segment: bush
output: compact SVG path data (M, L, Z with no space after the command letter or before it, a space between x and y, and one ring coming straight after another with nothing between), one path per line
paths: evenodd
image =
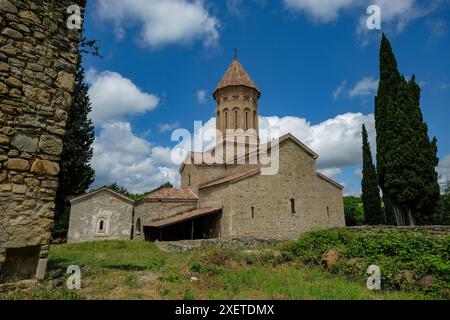
M324 254L328 250L333 249L338 250L341 256L337 264L330 269L331 272L355 277L366 277L365 273L369 265L374 264L381 268L383 289L398 289L398 274L405 270L410 270L414 275L414 280L417 281L428 274L436 276L436 282L433 286L433 290L445 295L450 291L450 236L438 237L422 233L407 231L385 231L369 233L359 232L355 230L339 229L341 230L326 230L307 233L300 239L286 246L284 249L306 264L319 265Z

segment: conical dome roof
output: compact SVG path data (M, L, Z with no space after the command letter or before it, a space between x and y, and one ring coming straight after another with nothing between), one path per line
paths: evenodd
M219 90L226 87L231 86L245 86L254 89L260 93L259 89L247 73L243 67L237 59L234 59L230 66L215 90L214 94Z

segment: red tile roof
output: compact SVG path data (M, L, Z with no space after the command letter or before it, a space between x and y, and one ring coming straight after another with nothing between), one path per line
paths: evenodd
M230 86L244 86L252 88L259 92L259 89L247 73L243 67L237 59L234 59L227 71L218 85L215 92L220 89Z
M196 200L198 199L196 195L189 189L187 188L183 189L169 188L165 188L158 191L154 192L150 194L144 198L144 201L170 200Z
M205 184L199 186L199 189L211 187L237 181L256 175L260 173L260 168L255 168L257 169L246 170L246 171L233 174L208 182Z
M168 226L196 218L210 214L219 212L223 209L219 208L200 208L202 209L197 209L179 214L165 219L153 222L149 224L146 224L146 226L159 228Z

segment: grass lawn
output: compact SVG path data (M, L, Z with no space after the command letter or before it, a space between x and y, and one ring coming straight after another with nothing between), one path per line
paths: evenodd
M59 280L60 284L55 286L55 280L47 280L34 289L4 293L0 293L0 299L188 299L320 299L429 299L433 298L418 292L376 292L368 290L365 285L365 279L350 280L342 276L334 276L317 267L310 267L295 261L278 261L274 259L262 259L254 257L255 253L241 250L220 250L208 249L185 253L162 253L154 243L140 242L107 241L103 242L51 246L49 270L62 269L66 270L69 265L88 266L89 271L81 274L82 290L67 290L64 277Z

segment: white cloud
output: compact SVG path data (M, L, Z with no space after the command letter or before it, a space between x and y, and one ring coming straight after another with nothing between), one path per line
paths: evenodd
M244 1L240 0L228 0L226 1L227 9L230 14L240 17L241 17L246 14L246 10L243 8L242 3Z
M171 131L179 127L180 125L179 121L174 122L176 123L170 124L160 124L159 127L159 131L162 132L166 132Z
M392 30L397 33L401 32L413 21L431 14L442 4L442 1L430 1L425 5L421 5L418 0L283 0L285 7L292 11L303 12L316 22L327 23L332 22L338 19L342 13L353 13L359 16L357 31L358 36L362 38L364 44L374 35L379 36L378 33L371 32L367 27L366 23L368 16L366 10L369 5L377 5L381 8L382 28L385 30Z
M108 121L122 119L125 115L142 114L155 108L159 103L159 98L155 95L143 92L130 80L115 72L107 71L99 73L92 69L87 72L87 80L90 85L89 94L92 105L91 117L96 125L104 123Z
M355 178L362 179L363 175L362 173L362 169L356 169L355 171L354 169L353 175ZM374 147L373 145L373 147L371 146L372 148L372 152Z
M325 175L331 178L334 178L342 173L342 169L340 168L327 168L325 169L319 169L320 172Z
M366 77L358 82L349 92L349 96L351 97L362 96L373 95L377 92L379 79L374 79L374 77Z
M324 22L328 22L336 20L339 16L339 13L343 10L353 6L358 2L355 0L284 0L285 6L291 10L303 11L312 18L317 21Z
M319 155L318 164L319 169L341 168L353 165L361 164L362 160L361 142L361 128L364 123L367 128L372 149L375 149L375 138L374 119L373 115L364 115L361 113L347 113L314 125L312 125L303 118L295 117L260 117L260 129L279 127L281 136L282 135L290 132L313 150ZM265 138L261 137L262 141Z
M107 184L115 181L125 186L132 192L142 192L147 191L167 181L179 185L179 176L178 169L182 158L171 161L172 148L157 146L153 146L147 141L133 134L129 123L116 121L104 124L94 143L94 157L92 161L96 174L96 186ZM360 113L347 113L314 125L299 117L260 117L260 129L279 129L279 135L291 133L312 149L319 155L318 168L321 172L331 177L337 177L343 172L343 168L354 165L360 165L362 161L361 148L361 125L366 123L372 148L375 148L375 135L373 115L364 115ZM194 133L195 146L192 146L191 141L174 142L174 148L181 148L186 151L193 149L197 151L208 149L214 145L215 136L204 138L201 133L215 128L215 118L211 118ZM275 136L268 137L261 134L261 143Z
M206 102L207 101L208 91L206 90L198 90L196 94L196 96L198 103L202 103L201 104Z
M450 154L441 159L440 161L437 170L440 177L440 182L443 183L450 181Z
M333 93L333 96L334 100L337 100L345 90L346 88L347 83L345 79L335 90Z
M115 182L126 187L130 192L137 193L148 191L168 181L178 186L179 182L178 166L172 163L170 157L170 149L158 146L152 147L150 143L139 137L133 134L130 123L117 121L104 124L101 128L100 134L97 136L93 145L94 153L92 161L92 165L96 172L95 186L100 186L109 184Z
M104 20L111 21L115 24L116 30L120 31L122 36L126 27L138 24L141 29L140 39L143 44L152 47L157 47L171 44L190 43L197 40L202 41L205 46L210 46L216 44L219 37L219 21L216 17L212 16L206 7L203 0L163 0L97 0L96 9L99 16Z

